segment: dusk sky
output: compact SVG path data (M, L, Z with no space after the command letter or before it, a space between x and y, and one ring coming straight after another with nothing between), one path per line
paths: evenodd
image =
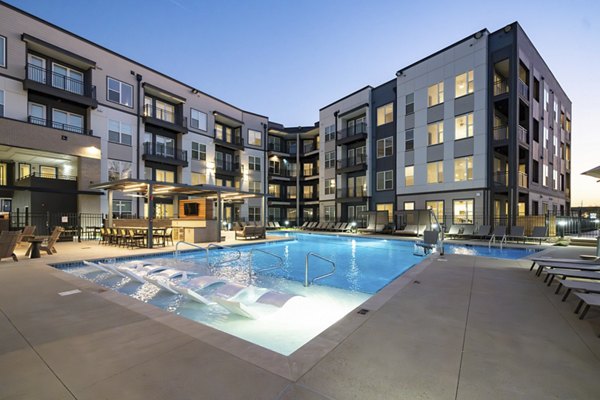
M600 112L600 79L596 76L600 63L600 1L502 1L496 2L438 1L225 1L159 0L136 1L94 0L9 0L15 6L244 109L268 116L270 120L290 126L311 124L318 121L318 109L366 85L376 86L395 77L395 71L483 28L493 31L518 20L573 102L573 122L572 205L600 205L600 183L580 173L600 164L600 131L592 116Z

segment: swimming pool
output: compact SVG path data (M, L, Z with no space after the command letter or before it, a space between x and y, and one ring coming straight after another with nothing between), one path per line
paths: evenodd
M177 256L171 253L138 258L145 263L173 268L202 276L210 275L239 286L266 289L294 297L282 306L258 319L250 319L230 311L220 303L202 304L163 289L149 282L143 283L81 263L55 266L66 271L150 304L228 333L285 355L289 355L357 307L424 258L413 255L413 242L328 235L277 232L288 240L240 246L228 249L211 249L207 264L207 253L202 250L181 253ZM334 274L318 281L308 287L304 287L306 255L311 252L332 261L337 268ZM516 258L526 255L527 251L515 249L494 249L448 245L446 249L447 253L480 255L497 257ZM329 261L311 256L309 263L309 280L331 270ZM104 260L113 265L125 264L126 260ZM266 271L259 271L270 267L277 267ZM255 273L250 274L249 265ZM200 294L210 296L211 292Z

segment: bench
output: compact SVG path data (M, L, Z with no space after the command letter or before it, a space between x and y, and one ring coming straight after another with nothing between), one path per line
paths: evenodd
M583 319L591 307L593 306L597 307L600 306L600 294L594 293L575 293L576 296L579 297L580 301L575 311L576 315L585 303L585 307L581 313L578 319Z

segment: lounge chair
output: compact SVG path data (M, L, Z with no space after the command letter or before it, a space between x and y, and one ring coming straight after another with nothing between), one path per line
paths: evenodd
M336 230L336 231L341 232L343 232L347 229L348 223L340 223L340 225Z
M585 306L578 319L583 319L589 310L592 306L596 307L600 306L600 294L594 293L575 293L575 295L581 300L575 310L576 315L585 303Z
M474 233L472 237L475 238L482 239L489 238L492 230L490 225L484 225L480 226L476 233Z
M307 221L303 223L299 228L299 229L303 230L308 226L309 222Z
M313 230L316 225L317 227L318 222L310 222L305 229L308 230Z
M600 259L589 260L571 259L554 258L546 257L531 257L532 264L530 268L530 272L536 264L540 265L541 264L561 264L568 265L572 264L579 265L600 265Z
M15 249L21 237L21 232L17 231L3 231L0 235L0 259L5 258L11 257L14 261L18 261L18 259L14 252Z
M376 223L375 219L370 219L367 227L359 229L359 232L375 232L376 227Z
M533 230L531 235L525 237L525 241L532 239L533 240L538 240L540 245L543 239L545 241L548 237L548 228L545 226L535 226Z
M264 227L252 226L246 226L240 231L235 231L235 239L260 239L266 237L266 230Z
M397 230L394 233L394 234L406 236L418 236L419 234L419 227L416 225L406 225L403 229Z
M566 291L561 300L564 302L573 290L585 293L600 293L600 282L587 281L583 281L560 279L559 284L563 287L565 287Z
M524 233L526 229L522 226L511 226L510 229L510 234L507 235L507 240L512 240L517 242L522 239L524 243L525 239L525 235Z
M274 224L275 229L280 229L281 227L279 223L280 222L275 221Z
M462 230L460 234L458 235L457 236L462 239L470 239L473 237L474 233L474 226L472 225L466 225L462 227Z
M554 277L559 276L563 279L570 278L584 279L591 280L600 280L600 272L593 270L594 271L586 270L585 271L579 270L563 269L559 268L555 268L547 271L547 286L551 286Z
M18 245L26 244L29 244L28 239L34 236L36 231L36 227L35 225L33 226L25 226L22 231L20 237Z
M560 269L577 271L600 271L600 265L596 264L586 264L564 263L542 262L538 263L538 268L536 272L536 276L540 276L543 271L547 269L547 270Z
M458 225L451 225L449 230L445 235L446 237L451 238L455 238L461 234L462 227Z
M506 240L506 226L496 226L493 231L492 234L487 237L488 238L492 241L494 241L498 240L502 242Z
M334 227L329 230L333 231L339 231L339 228L343 225L341 224L343 223L339 222L337 223L333 226Z

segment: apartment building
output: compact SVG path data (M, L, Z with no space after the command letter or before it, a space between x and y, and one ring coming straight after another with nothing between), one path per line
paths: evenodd
M513 223L520 215L570 212L571 102L521 26L516 22L496 31L481 30L396 72L396 77L380 85L364 87L320 109L318 122L312 126L288 127L235 106L0 1L0 210L5 211L106 213L109 209L102 193L89 189L92 184L129 178L164 182L226 186L260 196L222 204L224 220L285 221L295 225L308 220L360 220L365 210L387 210L392 223L397 214L416 209L432 209L446 224L488 223L500 218ZM149 215L145 199L132 193L114 192L112 204L114 215ZM155 196L156 217L175 215L177 199Z
M0 194L4 211L27 210L32 213L45 212L75 212L106 213L109 207L100 192L89 190L91 184L129 178L166 182L228 186L247 192L266 194L265 158L268 118L236 107L183 83L6 4L0 3L0 180ZM265 210L260 198L223 204L223 219L263 220ZM116 215L148 215L146 200L131 193L114 192L113 209ZM159 217L175 215L175 199L155 196L155 215Z

